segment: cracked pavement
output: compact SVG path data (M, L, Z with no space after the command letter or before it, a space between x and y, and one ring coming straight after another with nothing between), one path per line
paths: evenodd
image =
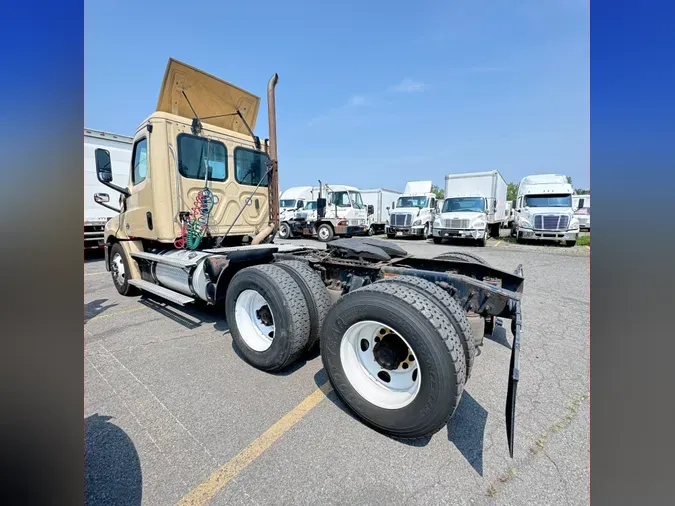
M512 336L501 329L485 342L457 411L448 426L426 441L408 445L375 432L356 420L332 393L216 494L210 504L234 505L259 504L500 504L580 505L588 503L589 445L588 351L589 339L589 250L584 247L526 246L492 241L484 248L398 240L394 241L415 255L430 257L455 249L477 253L497 268L512 271L521 262L524 270L523 326L514 459L509 459L504 426L504 407ZM160 505L173 504L257 438L326 380L319 357L302 361L285 374L271 375L255 370L240 359L234 349L222 314L206 307L178 308L148 297L121 297L116 291L100 257L85 260L85 377L86 471L88 504Z

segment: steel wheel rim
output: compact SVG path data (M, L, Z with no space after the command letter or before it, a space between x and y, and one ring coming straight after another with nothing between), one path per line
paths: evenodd
M319 229L319 237L322 239L327 239L329 236L328 228L324 226Z
M111 269L113 278L116 283L121 286L125 283L125 270L123 261L121 255L118 253L114 253L111 263Z
M374 405L384 409L400 409L412 403L418 395L421 385L421 373L417 357L407 341L390 327L378 321L368 320L353 324L343 335L340 346L340 356L343 369L350 384L364 399ZM380 343L380 351L385 340L399 340L407 349L407 358L399 363L395 369L386 369L376 358L376 346ZM364 341L369 344L366 348Z
M241 292L237 298L235 304L235 318L238 330L245 343L252 349L259 352L266 351L272 345L275 329L274 316L265 298L255 290L248 289ZM270 315L267 315L264 308L266 308ZM271 319L271 325L268 324Z
M284 224L282 224L281 227L280 234L282 238L286 238L289 234L289 229L288 225Z

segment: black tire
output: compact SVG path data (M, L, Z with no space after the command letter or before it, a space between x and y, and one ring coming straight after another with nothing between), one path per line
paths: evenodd
M322 223L317 228L317 237L319 241L324 242L328 242L333 239L334 235L334 231L332 226L327 223ZM326 230L324 238L321 237L322 233L321 230Z
M576 240L572 240L572 241L567 240L566 242L565 240L565 246L568 247L572 247L576 246Z
M392 239L394 239L396 236L396 234L387 233L387 238Z
M478 240L478 245L481 247L485 247L488 241L489 231L489 229L486 229L484 234L483 238Z
M310 325L309 311L301 288L291 275L279 266L266 264L244 268L234 275L227 289L225 303L226 317L235 346L247 362L259 369L272 372L282 370L291 364L299 357L306 347L309 339ZM242 337L235 315L235 304L242 291L253 289L265 298L273 315L275 328L271 346L263 351L257 351L250 347Z
M299 286L302 291L308 307L310 323L309 340L306 349L309 351L315 351L320 339L320 333L326 316L332 304L330 297L320 275L305 262L294 260L282 260L274 264L283 269L291 275Z
M461 341L466 360L466 377L465 384L470 377L476 353L476 348L474 336L470 323L464 310L460 307L458 302L447 292L433 283L425 279L412 276L403 275L394 277L387 278L377 281L377 283L388 283L395 282L407 285L418 291L437 303L438 306L453 326Z
M130 270L127 256L121 244L115 242L110 251L110 266L113 282L115 287L120 294L124 296L131 296L136 295L141 292L135 287L128 283ZM124 270L123 278L123 282L118 282L117 269L114 260L116 255L120 255Z
M429 223L427 222L423 231L422 238L422 239L426 241L430 236L430 232L431 234Z
M440 237L433 237L433 240L434 244L441 244L443 239Z
M281 239L285 239L292 238L293 234L291 228L289 224L285 222L282 222L279 227L279 238Z
M402 439L415 439L432 435L446 425L456 409L463 393L466 363L461 342L451 323L433 300L411 287L400 283L373 283L344 295L334 304L325 320L322 332L321 347L322 362L333 387L341 400L367 424L377 430ZM415 354L420 365L420 390L408 405L396 409L386 409L371 403L360 395L350 382L343 367L340 350L344 334L354 324L366 320L374 320L390 327L406 339Z
M475 262L487 266L491 265L481 257L475 254L467 252L448 252L437 256L433 259L448 260L456 260L470 262Z

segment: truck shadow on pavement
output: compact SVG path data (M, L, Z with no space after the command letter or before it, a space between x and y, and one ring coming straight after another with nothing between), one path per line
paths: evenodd
M85 419L85 505L101 505L137 506L141 504L142 494L142 475L139 456L133 443L124 430L109 421L112 417L95 414Z
M483 477L483 457L485 430L488 413L465 389L459 405L453 416L447 424L447 438L457 449L477 473ZM327 397L332 403L356 421L366 427L362 421L342 402L334 390L330 390ZM405 440L384 434L382 434L390 439L412 447L426 447L434 435L413 440ZM322 369L314 375L315 384L320 387L329 381L325 370Z
M503 346L508 349L511 349L511 345L508 339L506 329L502 326L496 324L491 335L486 337L490 340L494 342Z
M109 299L97 299L90 302L84 304L84 323L86 323L91 319L99 315L105 311L109 309L117 306L119 304L113 303L104 306L104 303Z

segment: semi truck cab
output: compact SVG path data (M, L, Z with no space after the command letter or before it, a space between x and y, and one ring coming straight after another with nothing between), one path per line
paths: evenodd
M414 236L426 239L430 236L437 203L435 194L431 192L432 186L432 181L415 181L407 183L403 194L397 199L395 210L390 213L386 228L388 238L399 236Z
M538 175L528 176L522 179L519 187L515 210L515 218L512 230L512 234L519 242L527 240L548 241L561 241L568 246L575 246L579 231L579 220L574 214L572 195L574 191L566 176L555 174Z

